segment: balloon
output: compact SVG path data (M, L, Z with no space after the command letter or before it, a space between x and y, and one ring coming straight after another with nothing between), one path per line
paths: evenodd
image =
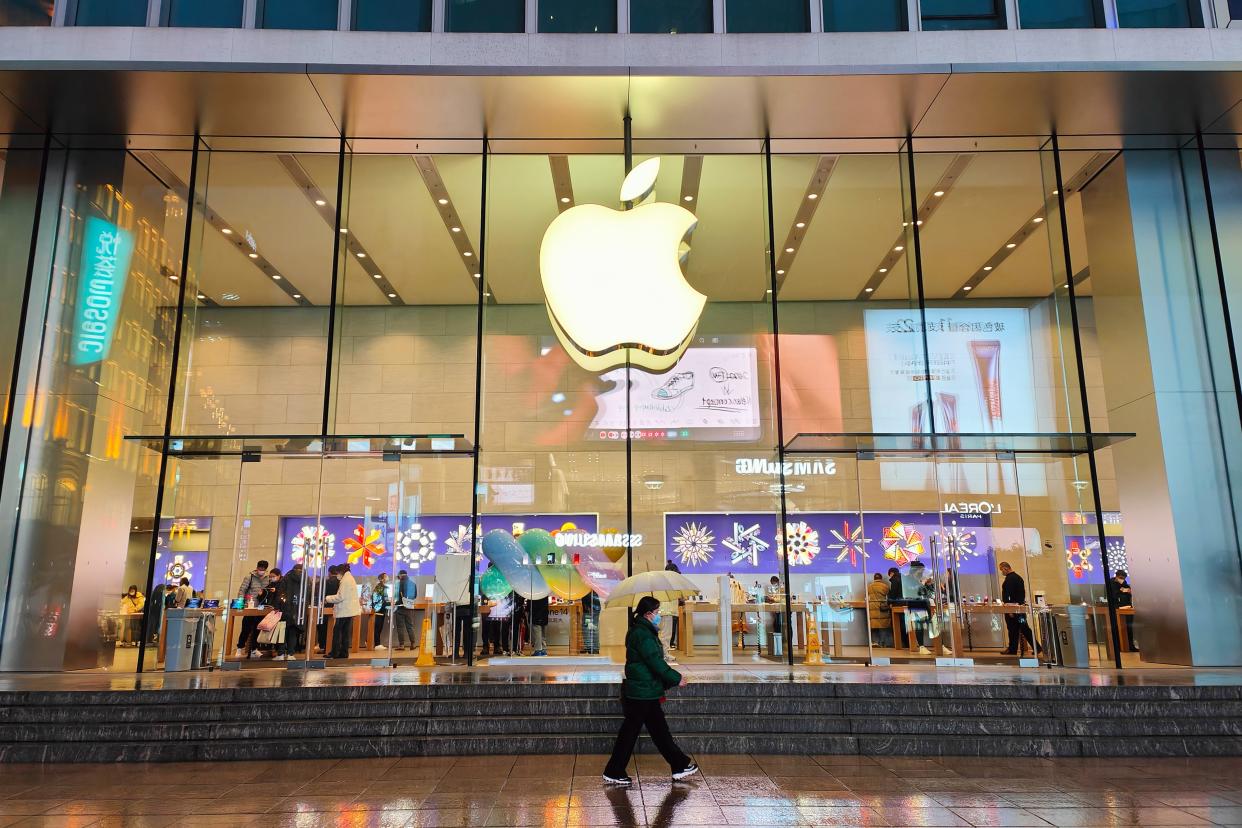
M608 598L613 588L625 578L625 574L607 554L605 550L590 548L578 550L579 555L577 570L586 584L604 600Z
M537 528L526 530L516 540L536 564L546 564L556 560L559 550L553 537L547 530Z
M626 553L626 548L619 546L613 547L604 547L602 551L612 563L618 562ZM602 534L617 534L618 530L614 528L607 528L602 530Z
M507 531L496 529L484 535L481 545L484 556L500 570L501 574L515 592L525 598L536 600L548 597L550 590L543 576L533 564L531 557L519 542ZM545 530L544 535L551 539Z
M490 600L498 600L510 594L513 590L498 567L490 566L481 577L479 583L480 593Z
M539 565L538 568L545 578L553 594L560 598L567 600L578 600L593 591L572 564L564 563Z

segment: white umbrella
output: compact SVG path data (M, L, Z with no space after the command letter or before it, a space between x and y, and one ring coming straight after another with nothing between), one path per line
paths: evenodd
M700 588L682 574L669 570L655 570L637 574L623 580L611 592L607 601L608 606L635 607L641 598L650 595L663 602L670 602L696 595L700 592Z

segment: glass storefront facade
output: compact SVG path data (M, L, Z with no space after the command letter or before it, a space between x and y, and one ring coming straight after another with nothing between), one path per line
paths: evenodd
M1234 479L1242 468L1235 317L1242 276L1242 155L1227 141L1148 140L1137 150L1110 138L633 142L548 140L436 141L222 138L32 145L11 141L0 184L0 248L10 292L0 349L7 408L1 530L9 540L0 670L164 670L178 603L205 611L216 628L205 662L268 666L278 657L321 658L343 628L350 659L413 662L422 646L443 662L508 664L511 651L606 659L620 647L627 615L603 601L621 577L674 565L701 590L675 611L678 658L690 662L1031 664L1051 613L1085 627L1083 667L1240 663L1236 640L1220 632L1242 594ZM350 563L362 614L348 623L323 610L333 566ZM651 197L621 200L628 169L659 161ZM284 607L286 643L264 641L256 626L274 604ZM1219 602L1195 598L1203 583L1217 584ZM646 269L616 270L633 255Z

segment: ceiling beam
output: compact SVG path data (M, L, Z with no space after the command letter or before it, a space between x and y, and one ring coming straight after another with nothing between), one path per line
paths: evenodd
M822 201L832 175L840 157L836 155L821 155L804 192L787 233L783 244L776 252L776 288L778 295L792 267L818 208ZM772 289L766 289L766 293L770 294Z

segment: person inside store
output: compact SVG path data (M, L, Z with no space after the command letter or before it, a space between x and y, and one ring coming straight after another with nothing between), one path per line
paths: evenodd
M528 602L528 617L531 633L533 656L548 656L545 637L549 619L549 597L539 599L534 599Z
M339 578L336 593L325 596L325 602L333 607L334 626L332 640L332 648L327 658L349 659L354 621L361 613L358 587L348 562L337 566Z
M456 605L454 612L455 621L454 632L454 661L464 658L463 652L467 654L473 650L474 640L474 629L471 603L464 603Z
M416 603L418 598L416 582L409 577L407 570L399 570L395 587L395 597L394 630L397 641L396 650L416 649L418 640L414 624Z
M193 596L193 591L188 577L183 576L180 580L179 584L172 594L172 607L182 609L188 606L189 601Z
M237 596L245 609L256 608L259 604L267 586L269 562L261 559L254 569L244 577L238 589ZM248 654L256 658L261 654L254 648L258 624L261 619L261 614L243 614L235 657L242 658Z
M891 609L892 602L904 600L904 594L900 570L895 567L890 567L887 571L889 588L887 598ZM900 632L900 646L904 649L909 647L908 634L903 624L898 630L894 630L894 641L896 646L896 633Z
M492 601L489 613L485 618L485 634L482 646L481 656L489 656L488 649L490 645L492 656L512 655L508 648L511 633L510 624L513 612L513 592Z
M268 582L259 603L270 610L281 613L281 620L283 620L283 605L280 593L280 584L282 580L282 573L280 569L274 567L269 570L268 577ZM263 636L257 632L255 648L262 654L268 654L274 658L281 653L281 644L263 643Z
M326 596L335 594L339 588L339 569L337 565L330 565L327 570L327 575L322 594ZM327 617L321 614L317 626L317 652L323 653L328 649L327 634Z
M879 647L893 647L892 615L890 606L888 601L891 584L878 572L873 575L873 580L868 584L867 593L869 625L871 629L873 645Z
M783 603L783 591L781 581L778 575L772 575L764 597L764 602L772 604ZM782 632L782 614L778 612L771 614L772 631L778 634Z
M304 568L301 562L295 564L286 576L280 581L278 593L282 614L282 619L285 623L285 639L274 659L283 661L296 659L304 646L303 636L304 632L302 613L304 598Z
M1108 585L1109 598L1116 607L1133 607L1133 596L1132 589L1128 581L1128 573L1124 570L1119 569L1114 574L1113 578L1109 580ZM1134 614L1126 614L1122 616L1125 623L1130 652L1139 652L1134 633Z
M136 647L140 633L141 616L145 605L145 597L138 589L137 585L131 584L126 592L122 597L120 605L120 647Z
M678 599L678 605L679 611L671 616L671 630L667 645L670 650L676 650L679 646L679 637L680 609L685 603L684 599ZM674 561L670 560L666 563L665 571L670 571L681 574L681 571Z
M660 601L652 596L644 596L637 603L626 639L626 659L621 695L624 719L615 741L611 756L604 770L603 779L608 784L627 786L633 782L626 772L641 730L645 727L652 741L670 767L673 781L684 779L698 772L697 763L678 748L669 729L662 707L662 700L668 689L686 686L686 680L667 663L657 632L660 624Z
M599 622L602 609L602 603L598 595L593 591L587 593L581 600L583 608L582 613L582 633L583 653L590 655L595 655L599 653ZM676 618L672 619L673 638L676 634Z
M373 639L375 650L387 650L384 634L387 620L392 608L392 601L387 573L381 572L371 594L371 608L374 615Z
M1007 655L1023 655L1028 644L1037 652L1042 652L1042 648L1037 645L1024 612L1006 613L1004 617L1007 630L1007 648L1002 654ZM1022 606L1026 605L1025 581L1012 567L1008 562L1001 562L998 567L1003 577L1001 585L1002 604Z

